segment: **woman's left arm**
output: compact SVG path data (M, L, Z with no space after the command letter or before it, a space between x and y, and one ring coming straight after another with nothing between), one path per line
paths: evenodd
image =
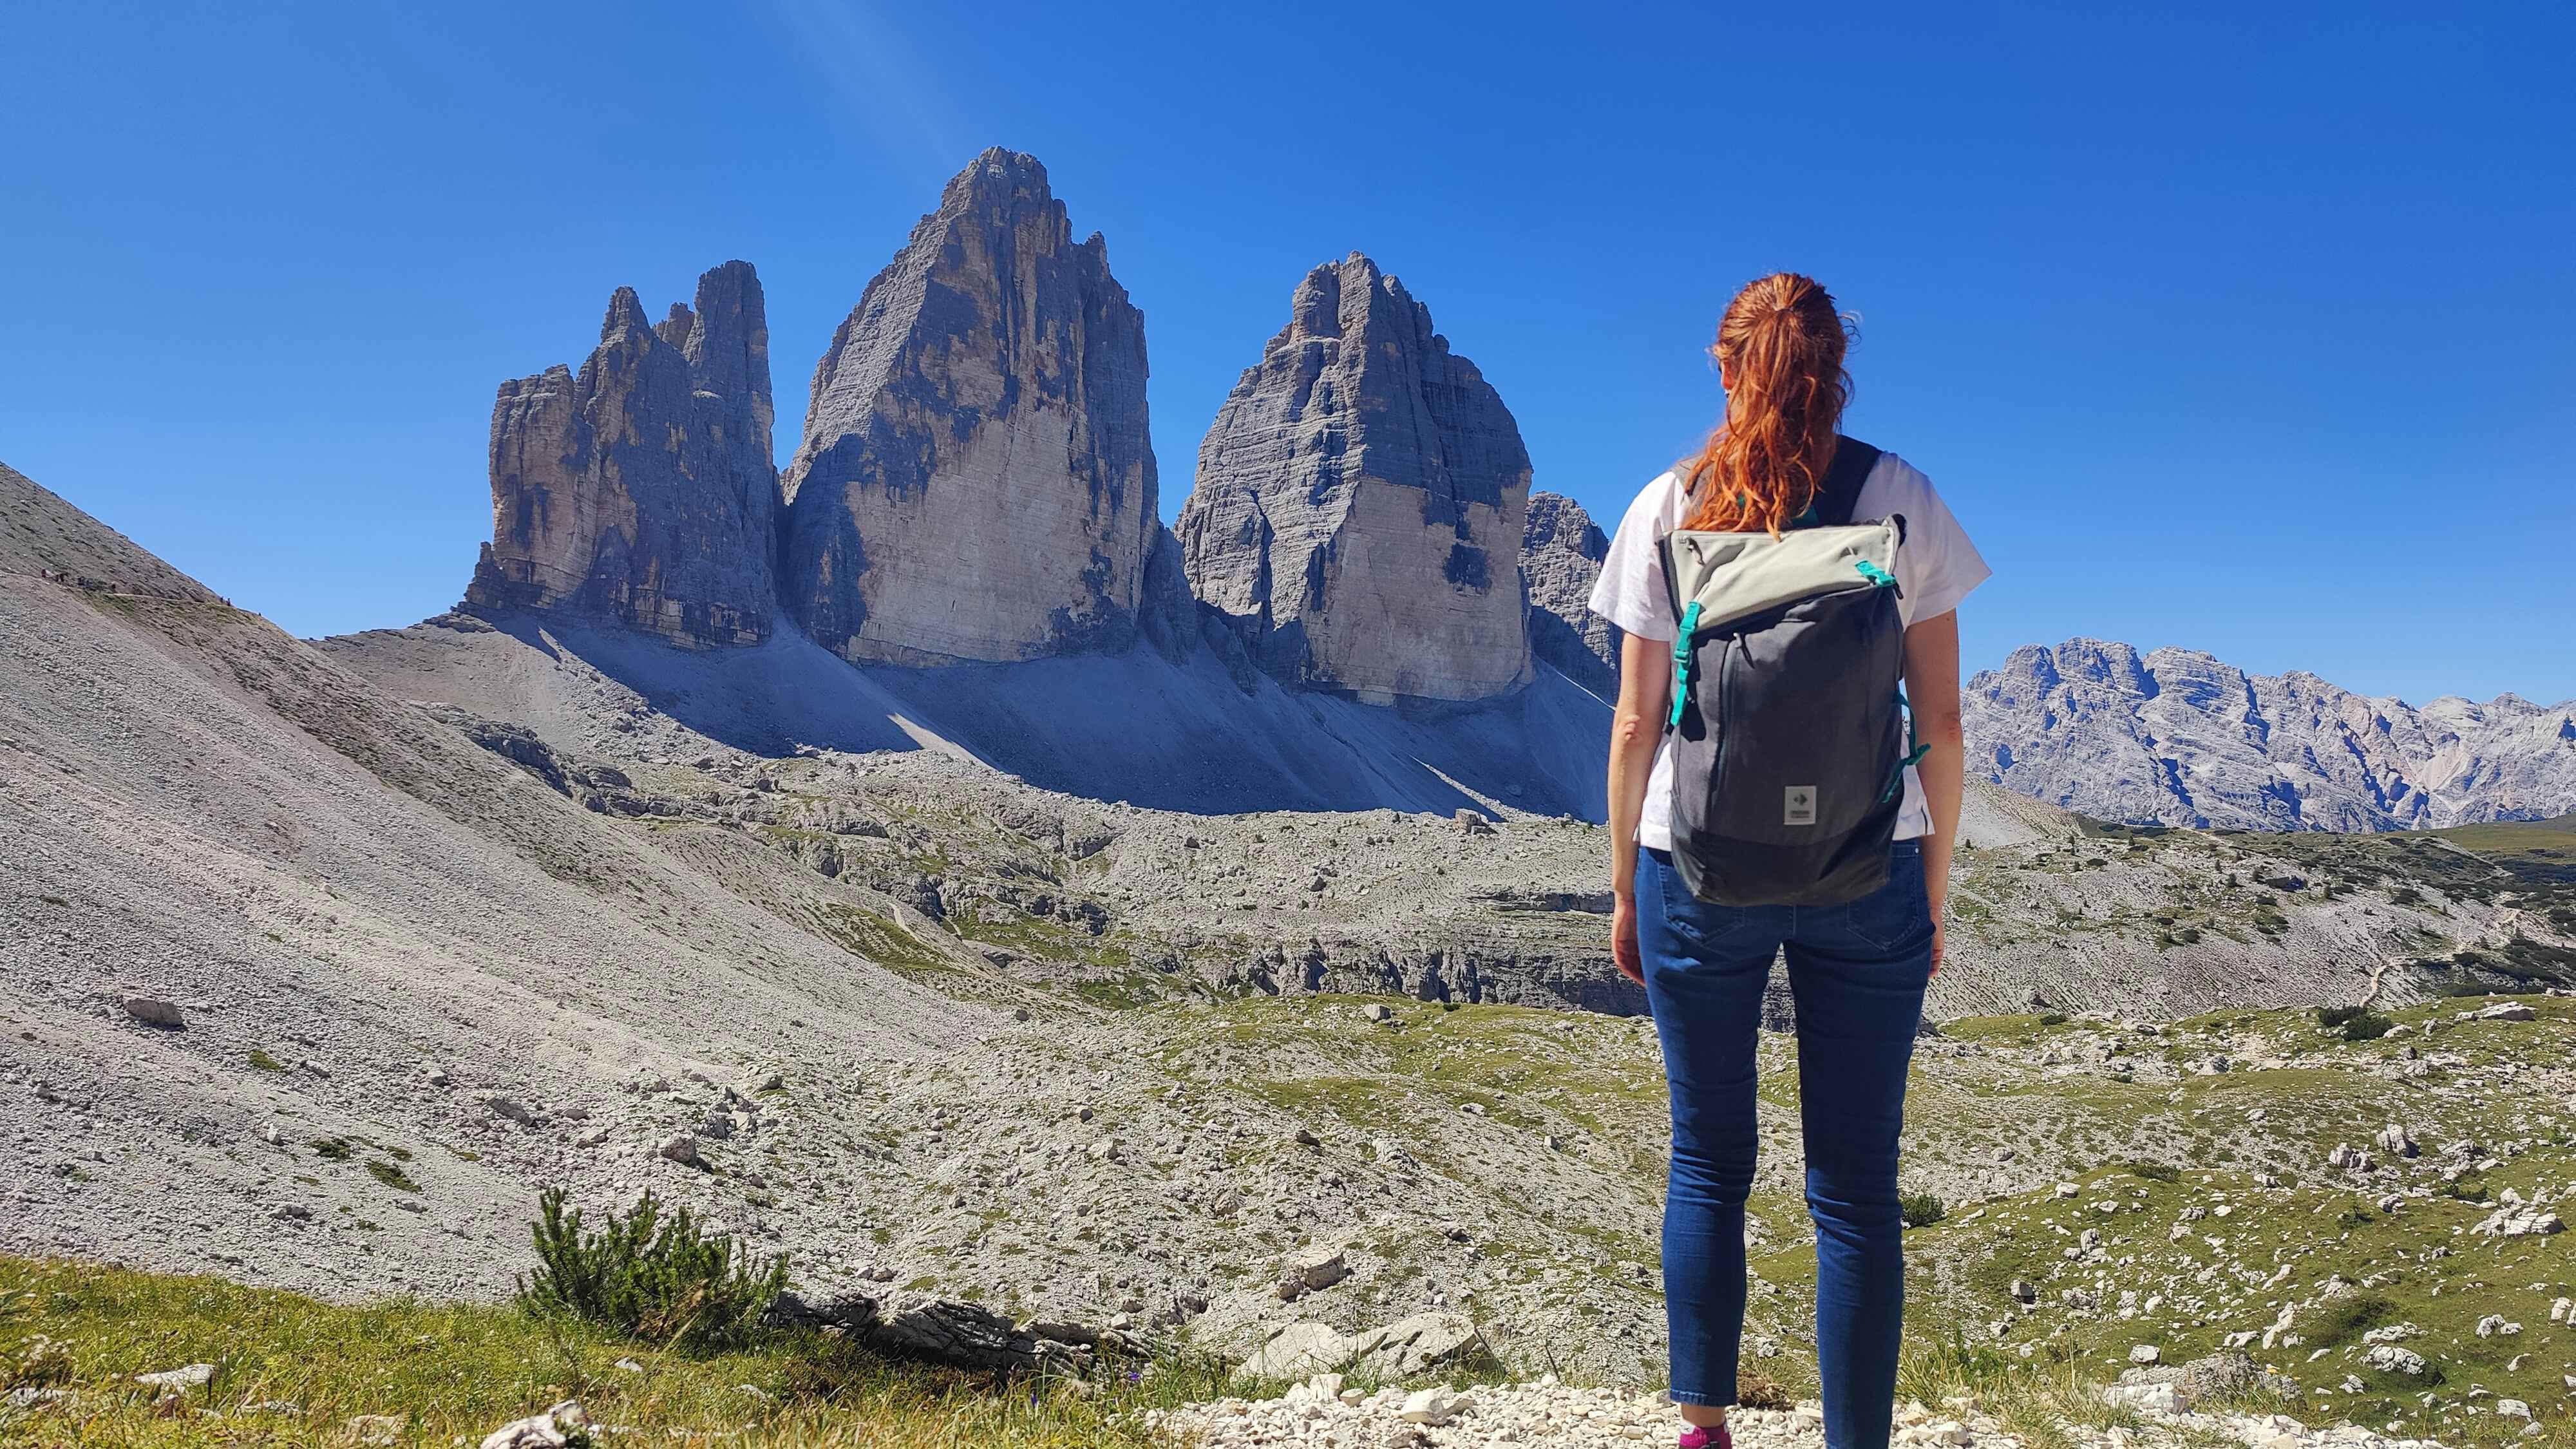
M1964 789L1964 734L1959 691L1959 645L1956 610L1909 625L1904 634L1904 679L1919 742L1930 747L1916 767L1931 818L1932 832L1921 841L1931 917L1935 925L1933 971L1938 973L1946 948L1945 914L1948 878L1958 832Z

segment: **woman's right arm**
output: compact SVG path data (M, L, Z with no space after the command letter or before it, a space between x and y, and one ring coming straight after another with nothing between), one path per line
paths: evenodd
M1638 949L1634 899L1637 834L1647 787L1671 700L1671 645L1632 633L1623 635L1619 693L1610 740L1607 788L1614 892L1614 959L1622 973L1643 984L1642 962Z

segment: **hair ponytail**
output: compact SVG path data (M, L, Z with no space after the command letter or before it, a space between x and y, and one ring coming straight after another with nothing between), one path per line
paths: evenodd
M1831 463L1851 383L1843 368L1848 336L1831 294L1810 277L1783 272L1756 279L1738 292L1721 320L1712 353L1725 370L1727 415L1700 450L1681 465L1682 481L1692 502L1685 526L1693 530L1779 533L1809 508Z

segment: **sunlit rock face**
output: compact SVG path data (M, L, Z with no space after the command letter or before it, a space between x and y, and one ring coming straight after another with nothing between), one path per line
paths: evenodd
M1135 640L1158 530L1156 472L1148 435L1143 317L1111 274L1099 235L1077 243L1036 159L995 148L960 173L839 328L815 375L802 446L785 474L781 593L788 608L814 639L853 661L916 664L1018 660L1091 649L1122 649Z
M1358 253L1309 273L1293 296L1290 321L1233 389L1202 444L1194 490L1176 529L1195 596L1230 621L1265 670L1297 685L1348 692L1366 700L1476 701L1519 689L1534 675L1519 561L1532 467L1510 412L1476 368L1434 331L1428 309Z
M777 507L767 329L761 283L750 264L734 260L699 279L694 307L675 303L659 326L649 321L635 292L620 287L610 302L598 346L576 373L562 365L501 385L492 417L489 456L495 527L466 593L466 608L482 611L540 610L633 627L694 647L759 643L776 615L771 566Z

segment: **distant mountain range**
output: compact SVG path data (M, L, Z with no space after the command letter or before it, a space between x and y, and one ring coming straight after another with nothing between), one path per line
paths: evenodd
M2254 676L2198 651L2166 647L2142 655L2128 644L2076 638L2054 647L2028 645L1968 682L1964 696L1973 773L2027 796L2107 820L2266 830L2380 831L2547 818L2576 811L2576 700L2542 707L2509 693L2482 704L2447 696L2417 708L2397 699L2360 696L2303 671Z

